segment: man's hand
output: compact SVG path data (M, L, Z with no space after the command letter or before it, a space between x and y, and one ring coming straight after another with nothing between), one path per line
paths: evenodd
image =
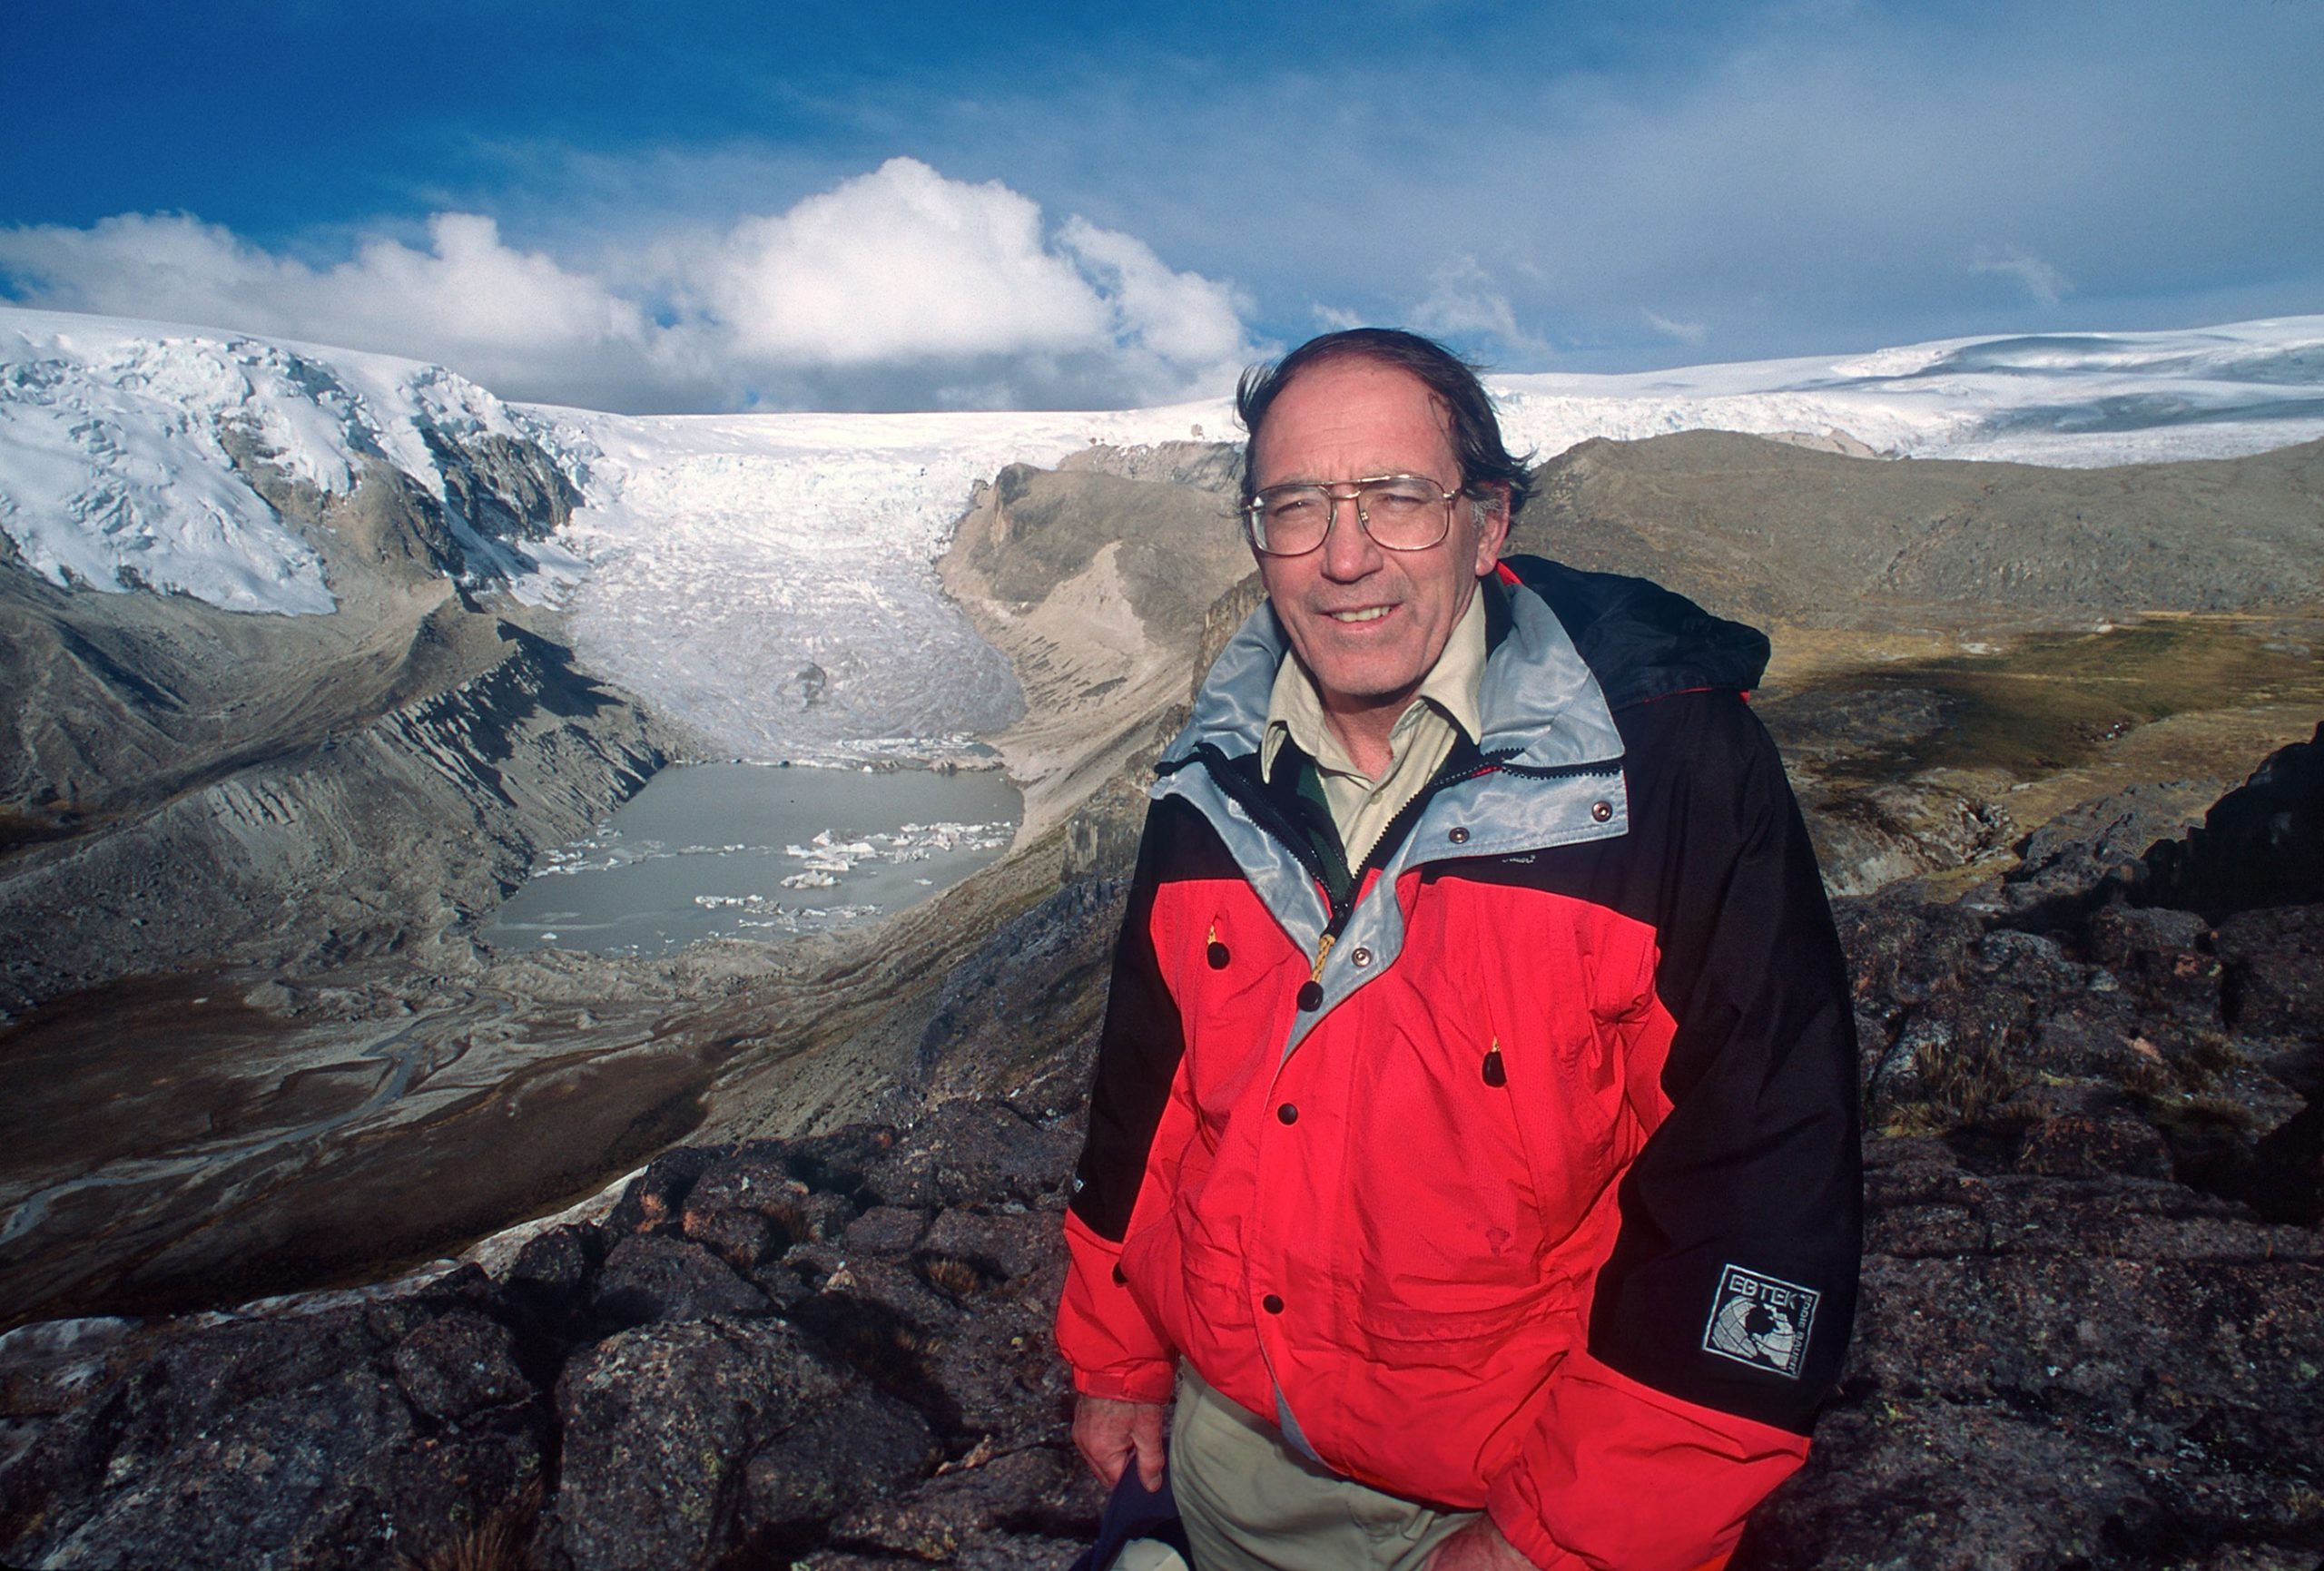
M1425 1571L1537 1571L1531 1561L1508 1542L1488 1517L1481 1517L1443 1541L1431 1556Z
M1117 1484L1128 1464L1135 1460L1142 1484L1150 1492L1159 1488L1164 1475L1167 1455L1164 1436L1165 1404L1118 1400L1084 1395L1077 1398L1072 1433L1078 1449L1109 1489Z

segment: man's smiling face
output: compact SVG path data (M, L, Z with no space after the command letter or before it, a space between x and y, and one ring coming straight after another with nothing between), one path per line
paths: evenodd
M1333 720L1384 733L1434 666L1475 589L1476 578L1495 565L1509 526L1505 500L1495 500L1481 529L1470 497L1452 503L1451 528L1444 540L1423 551L1384 550L1359 528L1353 503L1338 504L1333 526L1322 546L1299 556L1258 555L1262 579L1295 650L1314 678ZM1444 415L1425 385L1405 370L1348 356L1324 361L1297 374L1266 410L1248 457L1257 491L1293 482L1332 483L1396 474L1428 476L1447 491L1460 488L1460 467Z

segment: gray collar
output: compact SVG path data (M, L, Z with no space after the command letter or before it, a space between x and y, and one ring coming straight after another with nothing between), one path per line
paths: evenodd
M1547 770L1619 760L1624 749L1599 684L1555 614L1540 596L1521 586L1506 590L1489 578L1479 593L1503 593L1511 614L1508 633L1490 651L1478 694L1483 731L1477 742L1483 754L1508 767ZM1206 741L1229 758L1256 751L1263 741L1272 686L1289 645L1270 603L1262 603L1230 638L1197 693L1190 721L1162 755L1165 765L1183 762Z

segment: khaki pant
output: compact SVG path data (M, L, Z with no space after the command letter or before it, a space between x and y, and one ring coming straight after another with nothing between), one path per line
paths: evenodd
M1218 1394L1188 1368L1183 1369L1169 1440L1169 1475L1198 1571L1420 1571L1441 1541L1478 1517L1476 1511L1439 1511L1336 1476L1288 1448L1274 1428Z

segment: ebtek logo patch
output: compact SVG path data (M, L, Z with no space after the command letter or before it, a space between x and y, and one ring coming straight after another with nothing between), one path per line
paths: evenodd
M1724 1266L1701 1349L1788 1378L1797 1379L1803 1362L1819 1296L1817 1291L1730 1265Z

